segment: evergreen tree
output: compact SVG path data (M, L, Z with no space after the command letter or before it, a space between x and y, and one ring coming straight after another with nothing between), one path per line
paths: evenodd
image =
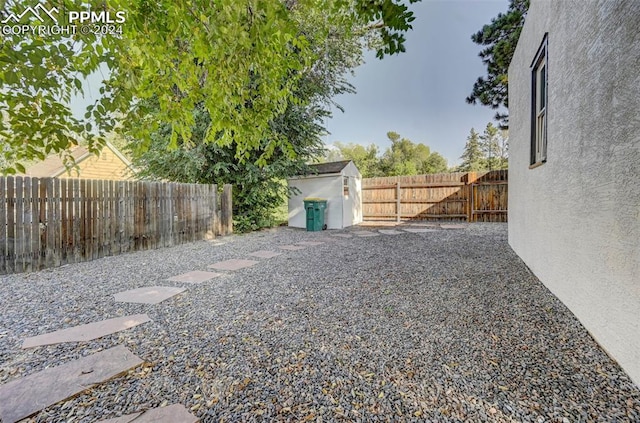
M491 123L488 123L483 134L480 138L481 141L480 146L484 161L486 170L495 170L501 168L501 164L499 140L499 129Z
M468 136L464 151L461 157L463 160L462 164L458 168L458 170L464 172L484 170L486 165L483 153L479 135L473 127L470 131L470 135Z
M474 84L472 92L466 99L467 103L487 105L496 110L501 107L508 108L508 68L514 53L525 19L529 4L529 0L511 0L507 13L501 13L479 31L471 37L474 42L485 47L479 54L483 62L487 67L487 77L479 77ZM497 112L495 118L499 123L501 128L508 128L508 113Z
M498 135L498 149L499 165L499 169L508 169L508 142L509 138L508 134L508 130L504 129L500 129Z

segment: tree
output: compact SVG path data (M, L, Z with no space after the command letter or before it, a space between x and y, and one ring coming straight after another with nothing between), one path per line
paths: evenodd
M269 155L280 148L289 157L295 156L295 148L284 135L275 139L270 125L298 100L298 80L312 72L318 61L317 46L300 25L301 16L315 16L315 37L325 39L338 38L345 42L362 44L367 36L376 47L379 58L404 51L404 33L411 28L412 12L399 0L372 2L365 0L238 1L233 0L173 2L154 0L111 0L108 7L100 0L65 2L63 10L123 12L127 19L119 25L122 34L101 36L81 33L42 37L14 34L3 35L0 57L0 136L3 142L4 172L22 170L20 162L34 158L43 158L51 152L64 153L81 139L87 139L90 149L98 151L104 135L115 129L131 138L138 139L137 148L142 151L153 145L152 135L167 125L170 130L168 148L188 145L195 139L222 147L235 146L239 161L252 159L259 166L266 165ZM100 91L101 96L87 111L84 118L73 118L69 104L72 95L82 92L82 79L102 68L108 69L108 76ZM206 110L210 120L203 137L192 137L196 109ZM28 19L23 1L9 0L5 2L5 12ZM332 64L340 69L339 61Z
M481 143L480 143L486 170L491 170L508 169L508 132L505 130L500 130L491 123L488 123L482 136L480 136Z
M499 153L500 155L498 136L499 129L495 127L492 123L488 123L483 133L480 137L480 146L485 165L484 167L488 170L494 170L499 168L500 162Z
M417 174L422 162L427 158L430 153L429 148L425 146L417 152L416 145L408 139L402 137L396 132L391 131L387 133L388 138L391 142L391 146L385 152L382 157L381 164L381 168L385 176L412 175Z
M410 140L402 137L397 133L392 131L387 133L387 136L391 142L391 146L386 150L381 159L380 167L384 176L415 175L421 173L436 173L443 172L447 170L446 160L439 154L431 151L429 147L421 143L415 144Z
M372 177L410 175L429 173L442 173L448 170L446 159L437 152L432 152L428 146L421 143L415 144L411 140L401 137L398 133L391 131L386 134L392 145L386 149L383 155L379 157L377 145L372 144L366 147L354 143L346 144L336 142L333 149L329 150L325 155L325 161L353 160L364 178Z
M442 173L447 172L448 168L446 159L437 152L432 152L429 156L422 164L420 171L421 173L426 174Z
M508 11L500 14L471 37L475 43L486 47L479 54L483 62L487 67L487 77L479 77L474 84L472 92L465 100L471 104L481 104L496 109L503 107L508 109L508 68L516 48L529 6L529 0L510 0ZM497 112L495 118L499 123L501 128L508 128L508 113Z
M245 231L271 225L273 212L288 196L286 178L303 173L308 170L307 163L322 155L324 151L321 136L324 132L322 125L323 118L328 115L331 98L335 95L352 91L352 87L343 78L344 73L359 62L362 53L360 43L350 35L342 36L337 33L327 39L323 27L316 24L321 11L296 17L298 26L309 42L308 47L315 55L314 63L304 74L297 78L293 87L295 98L289 101L285 110L270 121L265 136L258 147L247 151L249 155L237 156L238 147L235 141L228 145L203 142L213 118L204 104L197 104L193 113L194 125L190 128L191 138L186 141L180 136L177 140L177 148L167 151L172 142L170 124L161 125L152 135L150 149L138 149L138 139L131 139L129 146L135 154L134 164L142 170L139 176L155 179L167 179L175 181L209 183L232 183L234 187L234 218L236 230ZM145 109L155 111L159 108L155 97L143 104ZM287 139L286 145L272 142L279 139Z
M380 160L378 156L378 147L374 144L365 147L361 145L352 143L346 144L336 142L334 144L335 150L331 150L326 157L326 161L348 160L352 160L357 167L364 178L369 178L383 175L382 174L380 168Z
M479 136L477 132L472 128L466 142L464 151L461 157L463 160L462 164L458 168L458 170L464 172L484 170L486 165Z

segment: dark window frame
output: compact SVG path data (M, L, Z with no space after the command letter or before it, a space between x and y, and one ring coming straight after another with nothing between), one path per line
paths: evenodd
M537 51L530 67L531 71L531 130L530 153L530 169L539 166L547 161L548 93L548 33L545 33L541 44Z

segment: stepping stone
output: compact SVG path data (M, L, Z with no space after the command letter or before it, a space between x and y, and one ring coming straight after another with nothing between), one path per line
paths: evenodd
M191 283L199 283L224 275L221 273L201 271L192 271L186 273L169 278L168 280L173 281Z
M279 246L279 248L284 250L293 251L301 250L306 248L305 246L293 245L282 245L284 246Z
M458 224L442 224L440 225L442 229L466 229L466 225Z
M270 258L281 255L283 253L274 252L276 251L264 250L260 250L249 254L251 256L262 258Z
M189 413L185 407L179 404L174 404L172 405L148 410L145 412L140 412L131 414L117 418L99 421L98 423L195 423L199 421L199 419Z
M322 238L317 238L317 241L326 242L334 242L339 241L334 237L320 237Z
M354 232L354 234L360 237L366 237L379 236L380 234L367 231L358 231Z
M148 304L157 304L186 290L186 288L159 286L153 286L149 287L144 287L118 293L114 294L115 301L118 302L137 303Z
M379 232L386 235L397 235L402 233L401 231L385 229L380 229Z
M234 259L229 260L223 261L207 266L208 268L212 268L218 270L228 270L230 271L237 270L255 265L260 262L252 260Z
M4 423L13 423L26 418L47 407L81 393L97 384L104 382L142 364L143 360L136 356L124 346L117 346L55 367L49 368L22 378L0 385L0 420Z
M350 238L353 236L349 234L345 234L341 233L339 234L333 234L332 236L336 237L345 238Z
M437 229L417 228L403 228L404 231L412 233L422 233L435 232L439 231Z
M26 338L23 343L22 348L24 349L38 346L55 344L67 342L81 342L96 339L114 333L131 328L144 323L151 321L147 314L139 314L137 315L125 316L64 329L32 337Z
M316 246L324 244L324 242L316 241L303 241L297 243L298 245L309 246Z

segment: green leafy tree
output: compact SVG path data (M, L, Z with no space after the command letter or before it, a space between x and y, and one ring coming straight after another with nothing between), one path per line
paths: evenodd
M308 47L314 54L314 62L307 71L296 80L294 90L295 98L287 103L287 108L269 122L268 130L258 147L247 151L249 155L237 156L238 147L236 143L221 145L217 142L209 143L204 141L211 124L212 118L205 104L198 104L193 114L195 123L190 129L190 138L187 142L180 136L177 140L177 148L169 148L173 141L170 124L163 125L153 134L150 148L140 149L136 138L131 138L130 147L136 156L134 162L141 171L140 176L146 178L168 179L176 181L210 183L232 183L234 187L234 217L236 230L245 231L272 225L274 210L288 197L286 178L308 171L306 163L313 161L325 152L320 137L325 132L321 122L329 113L331 98L335 95L354 91L342 76L351 68L356 66L361 59L362 49L359 40L350 34L342 35L336 32L332 37L327 38L323 27L316 22L324 22L321 11L298 16L298 26L309 42ZM158 110L159 106L154 97L142 106L149 110ZM279 139L287 139L287 144L275 143Z
M510 0L509 7L506 13L501 13L471 37L474 42L485 47L479 54L487 69L487 75L478 78L474 84L472 92L465 100L471 104L481 104L496 109L503 107L508 109L508 68L515 51L529 5L529 0ZM495 118L503 129L508 127L508 113L497 112Z
M335 149L329 151L326 157L326 161L352 160L359 170L364 178L370 178L382 175L380 168L380 160L378 156L378 148L374 143L367 146L352 143L346 144L336 142L334 145Z
M486 166L485 158L482 149L481 141L478 133L472 128L466 142L465 148L461 158L463 160L461 164L458 168L459 171L464 172L485 170Z
M364 177L412 175L427 173L442 173L448 170L446 159L437 152L431 152L429 147L421 143L415 144L411 140L401 137L398 133L391 131L386 134L392 145L387 148L382 156L379 155L377 146L372 144L367 147L353 143L347 144L336 142L333 149L329 150L325 156L325 161L348 160L353 160L358 167Z
M448 171L448 165L446 160L443 156L436 152L432 152L429 156L422 164L420 171L423 174L427 174L444 173Z
M447 164L445 159L439 154L431 151L429 147L421 143L417 144L406 138L402 138L398 133L392 131L387 133L387 136L391 142L391 146L386 150L381 159L380 167L384 176L416 175L422 173L438 173L447 171Z
M404 2L393 0L374 2L363 0L238 1L234 0L205 1L111 0L108 6L101 0L76 1L60 0L60 10L126 12L126 21L121 24L122 34L101 36L82 34L36 37L9 34L0 40L0 136L3 142L3 172L22 170L21 162L56 152L63 154L81 139L86 139L91 150L99 150L103 135L115 129L129 137L139 140L135 147L142 152L153 145L153 133L169 128L167 148L189 145L197 139L200 143L236 148L235 155L240 161L251 160L258 166L265 166L270 155L279 150L293 159L296 149L285 136L272 130L271 126L298 98L301 78L314 71L319 53L317 46L301 25L301 17L316 16L313 37L328 40L335 38L351 43L369 43L377 48L378 58L404 51L404 36L414 18ZM109 69L99 97L82 118L74 118L69 107L72 96L82 92L82 78L104 68ZM208 126L202 137L192 137L196 109L205 110L209 117ZM18 15L38 1L7 0L4 5L6 12ZM332 61L340 69L340 62Z
M429 151L427 147L421 150L422 156L419 158L414 155L416 152L416 145L408 139L402 137L396 132L391 131L386 134L388 138L391 142L391 146L385 152L382 157L381 164L381 168L385 176L416 175L422 161L428 157Z

